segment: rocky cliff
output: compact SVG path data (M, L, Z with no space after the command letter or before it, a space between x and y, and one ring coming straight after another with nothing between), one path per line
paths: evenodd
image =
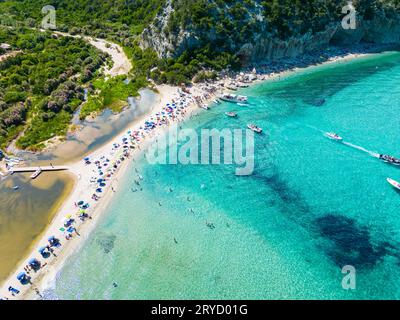
M284 57L294 57L303 53L324 48L331 44L338 45L349 45L361 42L386 43L400 43L400 17L396 8L392 9L389 17L382 8L367 19L363 17L370 7L363 8L363 12L357 14L356 30L344 30L341 25L341 6L333 7L336 12L317 12L326 24L313 29L315 22L310 23L308 30L303 31L303 26L308 23L306 14L302 25L297 22L298 16L291 17L286 11L285 20L279 17L273 21L269 21L265 13L266 9L261 1L246 1L246 5L241 5L245 10L239 10L238 3L243 1L227 1L223 6L217 1L207 0L202 3L208 5L208 16L201 13L177 13L184 4L185 0L167 0L166 4L150 26L143 31L140 44L144 48L153 48L161 58L180 56L186 50L194 50L210 43L214 50L224 50L235 53L244 63L265 60L272 60ZM286 32L287 37L278 32L280 28L275 28L274 24L279 24L281 30L297 28L297 32ZM181 19L180 23L176 23L177 15ZM294 20L293 24L290 19Z

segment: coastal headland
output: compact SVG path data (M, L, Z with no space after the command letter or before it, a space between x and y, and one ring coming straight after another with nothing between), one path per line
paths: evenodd
M9 299L33 299L40 298L42 289L53 279L58 271L72 254L82 246L105 210L114 193L124 191L119 189L119 180L132 162L143 152L154 139L163 133L171 124L181 122L196 115L201 110L200 106L211 103L234 82L249 85L256 82L268 80L277 80L298 69L323 63L339 63L385 49L371 46L360 46L350 50L336 49L307 56L294 60L286 60L276 64L262 65L237 73L232 73L221 74L218 79L212 82L195 84L187 88L165 85L154 87L160 96L160 100L150 113L143 119L133 122L126 131L115 137L109 142L90 153L85 159L81 159L72 163L66 163L74 179L74 186L72 191L53 219L40 239L35 240L34 249L18 265L15 270L2 285L0 296ZM18 279L22 271L29 280L24 286ZM36 260L39 267L36 271L29 267L32 258ZM19 293L11 292L9 287L16 288Z

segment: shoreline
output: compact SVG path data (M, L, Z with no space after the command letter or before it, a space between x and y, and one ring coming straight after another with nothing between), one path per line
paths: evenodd
M130 162L142 153L146 148L153 138L164 132L169 126L160 126L155 129L142 140L139 148L135 149L128 158L128 160L122 161L115 173L108 181L106 189L98 202L90 201L90 196L93 192L93 187L90 181L91 175L94 173L80 160L70 165L70 173L74 177L75 183L70 194L66 197L64 202L59 208L57 212L38 241L36 241L28 255L21 260L16 269L5 281L1 283L0 297L11 299L33 299L38 298L34 289L41 289L44 284L48 283L49 279L54 277L55 272L76 249L84 241L78 241L79 238L87 238L109 203L113 193L118 191L118 180L126 171ZM74 216L77 220L77 224L73 226L80 235L74 234L72 240L66 240L63 233L59 230L63 225L63 221L65 217L79 210L73 205L80 199L90 202L91 207L87 211L91 218L82 222ZM164 86L157 87L161 99L146 118L153 117L159 112L178 95L178 87ZM17 274L23 271L32 257L36 258L43 265L37 273L31 271L28 275L31 279L32 284L22 286L16 278ZM123 132L109 142L90 154L90 159L99 159L104 155L108 156L115 155L123 150L113 150L113 145L116 141L120 142L127 133ZM60 249L55 249L54 252L58 257L52 256L46 259L40 256L37 249L48 244L47 239L51 236L56 236L60 241L61 245ZM189 116L200 110L190 99L185 111L185 115L181 118L176 118L175 121L183 121ZM130 129L132 131L138 130L144 121L142 119L131 124ZM8 291L9 286L19 289L20 293L14 297Z
M80 235L74 234L72 240L65 240L60 234L59 228L66 216L77 210L73 202L82 199L89 200L92 187L88 182L93 174L81 160L71 165L71 172L76 178L72 192L66 198L51 222L35 245L27 258L21 259L21 263L16 266L16 270L2 284L0 291L0 297L6 297L10 299L35 299L39 297L34 289L40 290L51 282L68 257L80 247L89 236L92 231L108 206L114 192L118 192L119 183L118 178L122 177L128 168L130 163L146 150L147 146L158 136L170 127L168 122L166 126L160 126L155 129L140 142L140 148L135 149L131 154L128 160L123 161L113 176L108 182L110 182L99 201L93 204L88 211L92 219L88 221L80 222L75 226ZM211 88L205 84L195 84L190 88L191 94L183 117L175 119L179 122L184 121L201 110L196 104L194 100L198 100L198 104L208 104L215 98L219 90L226 90L226 83L235 81L239 75L228 76L213 83ZM160 93L160 100L146 119L153 117L158 113L179 94L179 87L161 86L157 88ZM254 84L270 80L277 80L284 76L294 73L299 70L305 70L311 67L321 65L321 63L310 66L291 68L277 73L257 74L253 73L241 74L240 77L247 77L251 75L255 77L249 83ZM36 273L30 272L31 280L33 284L22 286L16 278L17 274L22 271L32 257L37 258L44 266ZM56 256L45 259L40 258L37 248L47 244L47 237L54 235L61 240L61 249L55 249ZM90 159L97 159L104 155L113 154L113 143L119 142L127 133L122 133L90 154ZM372 53L351 53L344 56L340 56L324 61L322 65L348 61L369 55ZM21 290L17 296L13 297L8 291L8 285ZM132 131L137 130L144 120L132 124Z

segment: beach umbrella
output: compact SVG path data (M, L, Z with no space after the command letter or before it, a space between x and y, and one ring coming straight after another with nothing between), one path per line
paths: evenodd
M30 260L29 260L28 264L32 266L34 266L38 264L39 262L37 259L33 258Z
M77 203L79 207L80 206L84 204L84 201L80 200L82 201L80 201Z
M85 157L84 160L85 161L89 161L91 159L89 157Z
M47 247L42 247L41 248L40 247L38 251L40 254L44 254L48 249Z
M48 239L49 242L51 242L56 240L55 236L50 236Z
M25 272L22 272L17 275L17 279L20 281L23 281L26 277L26 276Z
M75 231L74 227L69 227L67 230L68 233L73 233Z
M102 193L102 189L101 188L97 188L99 189L96 189L97 194L98 193Z

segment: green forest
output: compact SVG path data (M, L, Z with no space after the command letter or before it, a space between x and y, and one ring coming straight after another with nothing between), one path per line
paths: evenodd
M342 15L341 8L347 1L333 0L171 0L172 9L165 32L169 35L175 35L183 30L193 32L199 41L198 47L181 52L170 58L160 58L152 48L142 50L139 45L140 36L166 4L168 0L51 0L0 0L0 26L0 43L9 43L18 54L0 63L0 147L4 147L24 130L24 135L17 140L17 147L39 151L47 139L66 133L73 114L82 103L84 86L89 90L89 100L81 107L81 119L107 108L119 111L128 96L136 94L139 88L148 85L147 79L151 78L157 83L168 83L177 85L194 81L203 81L216 76L215 72L226 68L237 69L243 65L235 50L242 44L251 41L256 33L265 32L272 37L283 40L302 34L320 32L331 23L337 23ZM109 62L107 56L92 47L82 40L69 37L57 37L48 32L32 31L40 28L43 17L42 7L51 4L56 8L57 30L75 35L86 35L98 38L104 38L121 45L132 62L133 69L129 77L132 81L127 85L123 85L124 78L106 79L100 73L100 67ZM400 0L354 0L358 15L367 20L377 17L388 17L398 15L400 7ZM255 11L262 13L255 19L253 15Z
M154 19L166 4L168 0L54 0L50 2L57 9L57 30L76 34L81 34L108 39L122 45L133 60L135 75L150 76L158 83L178 84L190 81L200 71L206 69L220 70L229 67L234 69L240 66L241 61L236 55L235 49L253 38L261 30L268 33L273 37L284 40L297 35L309 32L314 33L324 30L328 24L340 21L342 7L347 4L347 0L184 0L171 0L173 11L169 18L166 32L170 34L177 33L181 30L190 30L196 34L201 45L196 48L169 59L160 59L150 48L143 52L138 45L138 36ZM4 1L0 2L0 23L9 25L22 24L32 27L39 27L43 16L40 8L49 4L48 0L22 0ZM400 0L353 0L358 14L367 20L375 16L394 15L400 9ZM261 8L262 22L249 18L256 8ZM155 73L149 71L157 67Z
M11 45L13 50L19 53L0 63L0 143L3 148L25 128L25 133L17 142L17 147L35 149L40 147L40 143L55 136L65 134L73 113L83 100L83 89L82 84L86 83L96 76L101 65L107 60L107 56L82 40L69 37L59 37L49 34L26 29L9 29L0 27L0 43L6 43Z

